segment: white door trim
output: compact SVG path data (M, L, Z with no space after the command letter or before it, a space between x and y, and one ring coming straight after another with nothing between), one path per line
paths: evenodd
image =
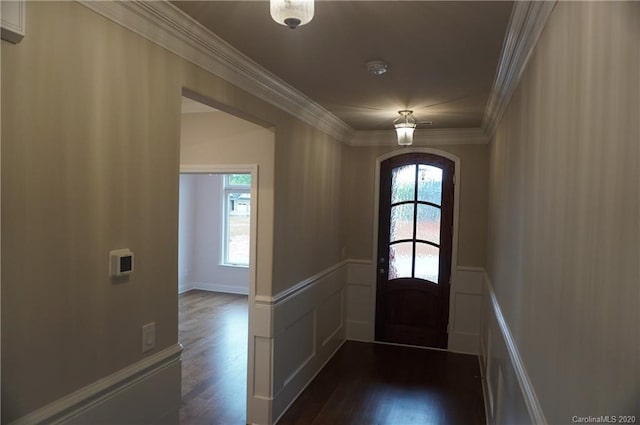
M253 398L254 390L254 363L253 359L254 347L254 322L253 322L257 284L257 216L259 204L258 193L258 164L228 165L221 165L208 164L204 165L180 165L180 174L230 174L234 173L251 175L251 189L250 189L252 204L250 211L250 252L249 271L248 320L247 378L246 411L247 418L254 417L249 410L253 404L249 400Z
M454 162L455 166L454 171L454 207L451 266L450 291L452 290L458 263L457 258L458 247L459 209L460 179L459 179L461 167L460 158L448 152L436 149L425 147L414 147L412 148L400 148L380 156L376 160L374 185L373 222L373 236L372 259L373 263L376 267L373 268L375 286L372 291L370 311L371 317L371 340L375 341L375 329L376 297L378 262L377 263L378 239L378 230L380 191L380 173L381 163L387 159L409 153L425 153L437 155L448 159ZM449 323L452 323L454 310L452 305L453 297L449 296ZM451 333L449 333L448 347L451 343Z
M0 107L0 152L1 150L1 123L2 119L1 106ZM1 328L1 294L0 296L0 330ZM0 331L0 365L1 363L1 333ZM1 286L1 266L0 269L0 294L2 293ZM2 13L0 7L0 23L2 19ZM0 402L0 418L1 416L2 407L1 404L1 400ZM0 99L1 97L1 93L2 91L1 86L1 82L0 84ZM1 367L0 369L0 383L1 381ZM1 239L1 228L0 230L0 241ZM0 60L0 70L1 68L1 58ZM0 253L0 260L1 258L1 251ZM1 198L1 192L0 194L0 200ZM1 204L0 206L0 212L1 210ZM1 176L1 171L0 174ZM0 186L1 188L1 183ZM0 215L1 217L1 212ZM1 260L0 263L1 265ZM1 77L0 80L1 81Z

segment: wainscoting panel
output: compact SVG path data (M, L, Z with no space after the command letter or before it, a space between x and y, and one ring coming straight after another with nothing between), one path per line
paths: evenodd
M273 339L270 337L271 311L262 305L256 303L253 313L253 351L249 343L249 351L248 376L253 376L253 380L247 383L247 417L246 419L248 424L270 424L272 403L271 390L272 377ZM258 324L261 326L254 326Z
M375 268L371 261L367 261L351 260L347 266L347 338L350 340L369 341L373 341L374 337L375 313L375 290L376 280Z
M76 425L87 424L104 425L122 423L134 423L142 425L163 424L177 424L181 397L181 373L182 367L180 357L182 346L176 344L89 385L13 422L12 425L53 424Z
M454 275L451 290L450 301L449 350L462 353L479 354L480 327L483 293L483 279L484 269L476 267L458 267ZM374 341L375 319L375 299L376 277L375 266L371 261L351 260L347 266L347 338L351 340Z
M338 336L341 331L344 331L344 290L342 289L330 296L324 301L317 311L317 317L318 321L317 325L318 335L318 339L321 343L321 347L325 346Z
M481 307L482 295L480 294L456 293L456 303L455 307L456 315L455 328L456 332L473 335L477 338L479 337L480 327Z
M316 354L316 334L317 330L316 315L316 311L311 311L294 321L290 326L276 334L274 340L274 371L278 371L274 376L274 387L277 391L283 388L301 371L306 367Z
M256 336L254 342L255 346L254 369L254 388L253 395L265 399L270 398L271 392L270 386L272 379L271 367L272 353L272 339L260 336Z
M67 421L61 422L67 425L103 424L107 425L125 423L148 424L176 424L180 421L178 415L181 397L181 363L162 368L147 378L128 386L96 403Z
M479 354L480 329L483 293L483 283L484 269L477 267L461 267L457 268L452 281L450 296L449 347L451 351L473 354Z
M485 408L489 425L498 425L509 423L545 425L547 421L538 401L535 391L527 373L518 349L494 292L488 275L484 273L485 296L483 302L482 335L480 360L483 378L483 388L485 392Z
M255 370L269 370L263 358L273 359L273 368L268 375L255 376L254 391L249 401L260 413L252 418L248 418L251 423L268 424L275 422L304 389L343 343L346 335L346 291L347 262L343 261L315 275L272 297L258 296L253 309L252 335L256 335L254 359Z

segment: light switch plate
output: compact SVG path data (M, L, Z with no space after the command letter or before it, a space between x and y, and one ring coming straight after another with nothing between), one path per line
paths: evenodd
M142 353L152 350L155 346L155 321L147 324L142 327Z

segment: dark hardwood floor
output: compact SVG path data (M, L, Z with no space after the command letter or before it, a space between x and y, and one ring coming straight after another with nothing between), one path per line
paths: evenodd
M440 351L398 346L347 341L278 422L278 425L337 425L341 424L364 425L453 424L460 425L485 424L485 417L479 367L477 357Z
M278 422L278 425L377 425L442 424L469 425L485 423L483 398L477 357L439 351L389 345L347 341ZM182 402L180 413L180 425L240 425L246 423L247 303L247 296L197 291L191 291L179 296L180 317L179 338L184 347L183 355Z
M247 296L192 290L179 296L179 340L184 346L182 357L182 403L180 411L180 425L229 425L246 423L246 382L248 323Z

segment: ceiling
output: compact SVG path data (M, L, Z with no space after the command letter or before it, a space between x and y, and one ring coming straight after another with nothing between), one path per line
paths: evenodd
M513 3L504 1L493 2L419 1L316 1L314 19L308 24L293 30L277 24L270 18L268 1L175 1L175 5L248 57L334 114L356 130L390 130L399 109L412 109L419 124L428 121L434 122L430 128L475 128L480 127L495 75ZM367 73L365 62L374 59L381 59L389 64L389 72L377 77Z

